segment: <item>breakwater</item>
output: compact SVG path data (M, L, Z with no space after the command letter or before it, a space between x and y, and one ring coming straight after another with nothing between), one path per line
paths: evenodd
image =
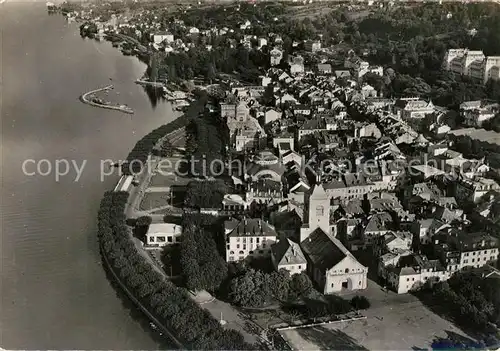
M113 89L113 85L108 85L108 86L90 91L81 95L80 99L83 103L88 104L95 107L104 108L124 112L129 114L133 114L135 112L130 108L128 107L123 105L119 105L119 106L92 101L89 97L99 92L103 91L107 91Z

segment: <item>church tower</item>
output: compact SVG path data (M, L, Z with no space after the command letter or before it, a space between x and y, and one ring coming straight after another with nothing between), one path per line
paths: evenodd
M326 233L330 235L330 201L329 197L324 188L322 184L316 184L309 198L308 209L308 225L301 228L300 239L301 242L309 236L313 231L319 227Z

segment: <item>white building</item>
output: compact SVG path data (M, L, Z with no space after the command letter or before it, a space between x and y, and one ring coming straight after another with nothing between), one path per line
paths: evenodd
M307 261L299 245L289 239L283 239L277 243L272 245L271 250L271 256L274 267L278 271L282 269L289 271L291 275L300 273L307 270Z
M467 101L460 104L460 113L463 119L465 125L473 127L481 127L484 122L493 118L499 112L500 108L498 103L484 103L478 100L479 101Z
M271 247L277 240L277 234L274 227L268 223L260 219L248 219L246 218L240 221L234 219L225 222L226 250L226 260L229 262L243 260L249 258L265 256L269 256Z
M276 66L280 64L283 57L283 52L280 50L276 48L274 48L274 49L270 51L270 65L272 66Z
M166 32L161 32L153 34L153 41L155 44L159 44L164 42L166 43L170 43L174 42L174 38L173 34Z
M264 123L267 124L277 120L281 119L281 117L282 113L277 111L273 109L269 109L264 112Z
M318 40L306 40L304 43L304 47L306 51L313 52L313 53L318 51L321 50L321 42Z
M450 49L446 54L443 63L443 69L462 75L468 76L484 83L485 83L490 79L496 80L500 79L500 56L492 56L486 57L482 51L474 51L466 49Z
M172 244L179 243L182 232L182 226L176 224L170 223L154 223L150 225L146 234L146 247L161 247Z

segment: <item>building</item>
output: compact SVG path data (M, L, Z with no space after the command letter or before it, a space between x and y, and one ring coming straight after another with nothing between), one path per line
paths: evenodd
M444 59L443 66L444 69L460 75L464 75L472 77L478 79L482 80L483 78L482 65L486 55L481 51L476 51L465 49L450 49L446 54Z
M146 242L145 246L148 248L157 248L173 244L180 243L182 232L182 226L176 224L170 223L154 223L150 225L146 234Z
M500 191L500 185L495 181L491 179L481 177L477 177L473 179L462 179L456 182L456 191L455 196L457 200L464 202L478 202L481 197L492 190L496 191Z
M293 135L289 134L285 134L283 135L278 135L273 138L273 147L277 148L280 155L282 155L288 152L289 151L294 150L294 139ZM285 164L284 161L283 164Z
M282 113L277 111L274 109L267 109L264 113L264 123L267 124L277 120L281 119L281 117Z
M367 84L364 84L361 88L361 93L363 97L363 99L377 97L377 92L374 87L371 86Z
M354 138L370 137L374 138L379 139L381 138L382 134L378 127L377 127L375 123L369 123L371 124L363 123L364 124L358 123L360 124L355 124L354 134Z
M412 254L399 257L398 263L394 266L390 265L386 267L385 272L389 286L393 288L398 294L406 293L420 289L425 283L427 281L431 279L438 280L447 280L451 274L444 269L439 260L428 260L426 256Z
M443 63L443 69L460 75L464 75L485 83L490 79L496 80L500 79L500 56L492 56L486 57L482 51L474 51L466 49L450 49L446 54Z
M437 233L432 239L432 243L435 251L439 257L442 264L448 272L453 273L467 267L478 268L488 264L493 263L498 259L498 239L484 233L468 233L456 230L454 231Z
M318 226L310 235L301 242L302 249L307 260L307 272L322 293L327 294L338 292L345 290L358 290L367 288L367 276L368 268L361 265L339 240L327 234Z
M307 270L307 261L300 247L300 245L287 238L279 241L279 242L271 246L271 256L274 267L278 271L282 269L289 271L291 275L300 273Z
M248 209L248 204L242 196L237 194L226 194L223 199L222 203L223 207L223 211L227 214L231 214L232 215L245 213Z
M473 127L481 127L484 122L493 118L500 111L500 107L498 103L485 103L481 101L467 101L460 104L460 114L462 117L465 125Z
M307 238L314 229L319 228L328 234L331 232L330 225L330 199L323 186L324 185L316 185L309 197L308 202L308 208L307 215L308 221L302 226L300 234L300 241L301 243Z
M283 57L283 52L280 50L276 48L275 48L270 51L270 65L272 66L276 66L280 64Z
M227 123L230 134L231 146L237 151L257 149L264 143L267 138L266 133L255 118L250 116L249 109L242 100L238 104L230 103L221 104L221 113L223 117L227 117Z
M330 74L332 73L332 69L331 64L329 64L321 63L317 65L317 70L319 74Z
M166 43L170 43L174 42L174 35L168 32L159 32L153 34L153 41L155 44L159 44L164 42Z
M246 192L246 198L247 202L251 204L253 203L257 205L266 206L270 205L277 204L284 200L283 187L281 181L277 181L270 179L259 179L259 180L248 183L248 188Z
M304 48L306 51L313 52L313 53L318 51L321 50L321 42L318 40L306 40L304 43Z
M260 49L264 46L266 46L268 42L267 43L267 39L263 38L258 38L257 42L257 46L259 50Z
M304 123L297 131L298 135L298 141L300 141L302 137L306 135L313 134L316 132L326 131L325 121L322 119L316 118L312 118L314 119L306 120Z
M290 57L289 61L290 67L290 74L293 76L304 73L304 60L302 56L298 55Z
M384 190L392 190L396 185L396 175L392 175L388 174L377 180L366 176L361 173L347 173L337 179L324 184L325 189L329 196L333 199L348 200L356 198L362 198L367 194L375 191Z
M485 61L483 70L484 74L483 81L485 84L489 79L496 80L500 80L500 56L495 56L493 57L487 57Z
M430 114L434 113L435 109L432 101L426 102L417 98L401 98L396 101L393 107L393 111L397 116L407 120L414 119L421 119Z
M273 226L260 219L255 219L245 218L240 221L234 219L225 222L226 250L226 260L229 262L243 260L247 258L266 256L270 254L271 245L276 242L277 234Z

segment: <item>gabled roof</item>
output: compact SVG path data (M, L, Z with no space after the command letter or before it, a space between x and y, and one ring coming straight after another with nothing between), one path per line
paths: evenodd
M355 216L364 214L364 211L362 207L362 204L361 200L357 199L353 199L344 204L340 206L344 212L348 215L352 215Z
M329 197L325 190L325 189L322 184L318 184L320 185L315 185L313 191L311 195L311 198L316 199L320 199L318 200L325 199L323 200L329 199Z
M278 266L282 265L301 264L307 264L307 261L299 245L289 239L284 239L275 244L271 245L271 252L275 259Z
M365 229L365 232L376 232L388 230L388 224L389 226L392 222L392 218L390 214L386 212L381 212L379 213L375 213L375 214L371 216Z
M235 227L234 221L226 221L225 226L226 230L233 228L227 235L229 237L236 237L259 236L276 236L276 232L273 226L266 222L260 219L250 218L245 218L239 222Z
M349 256L354 258L344 245L337 239L329 236L321 229L317 227L301 244L301 246L305 255L306 255L316 268L328 270L330 269L339 263L345 258Z

